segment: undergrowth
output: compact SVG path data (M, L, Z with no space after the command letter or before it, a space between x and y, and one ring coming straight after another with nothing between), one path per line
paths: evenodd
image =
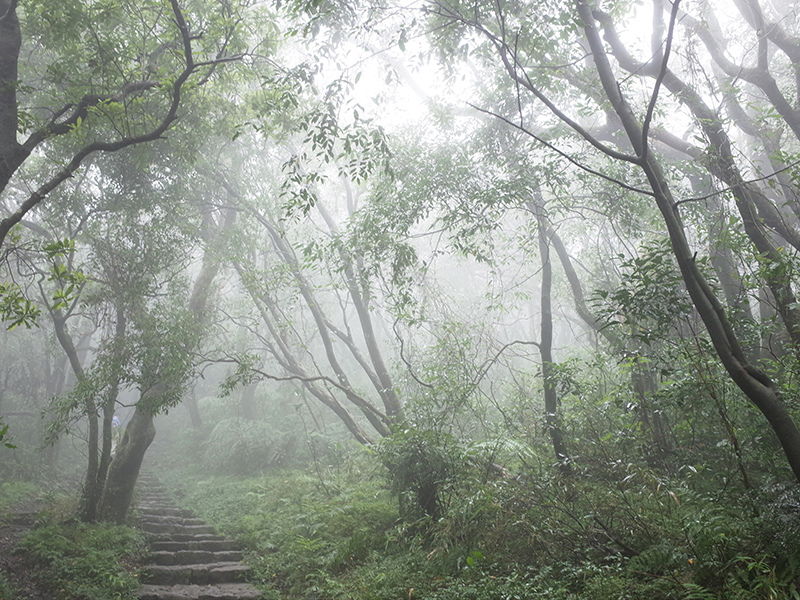
M13 587L6 579L1 573L0 575L0 600L13 600L16 596L15 591Z
M4 518L10 510L22 501L36 493L38 486L32 482L14 481L7 481L0 483L0 521Z
M134 600L139 583L135 571L136 560L144 551L144 543L141 534L132 528L113 525L69 522L41 526L30 532L20 544L20 551L24 552L35 567L37 577L57 600Z
M515 599L580 600L737 600L800 599L800 495L794 486L720 496L695 489L691 480L670 480L639 464L593 465L587 471L576 470L570 478L540 472L515 476L488 471L470 450L452 461L448 477L437 479L437 517L406 511L410 499L390 481L395 474L381 470L377 454L368 453L311 474L298 470L271 471L252 477L211 476L197 471L161 473L183 503L224 533L245 542L255 582L263 588L266 600L492 600Z

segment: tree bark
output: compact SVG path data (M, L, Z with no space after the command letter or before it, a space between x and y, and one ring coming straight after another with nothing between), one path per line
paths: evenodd
M558 400L552 351L553 337L553 326L551 302L552 280L552 267L550 259L550 247L546 232L546 218L543 214L543 207L539 206L536 216L537 221L538 243L540 252L542 269L541 288L541 338L539 347L541 358L545 412L545 421L551 440L556 458L562 473L569 474L571 469L564 439L558 407Z
M344 266L343 271L350 296L357 313L368 355L374 369L373 384L376 376L378 384L376 388L382 400L386 414L395 424L401 423L404 418L402 403L397 395L392 378L385 364L374 330L369 303L369 290L366 285L360 285L356 273L356 268L361 269L363 261L362 256L358 255L354 256L339 244L338 251ZM338 234L338 226L321 203L316 204L318 210L333 234Z
M16 12L16 6L17 0L0 0L0 190L4 188L6 183L16 169L19 161L20 145L17 141L18 113L16 93L18 81L18 64L21 45L21 33L19 21Z
M103 407L102 438L102 445L97 475L97 482L96 486L98 490L103 490L105 485L112 457L113 435L113 422L119 390L121 377L120 353L116 350L124 344L124 337L127 326L127 322L122 305L118 305L116 310L117 316L115 331L114 346L115 352L114 363L111 376L112 378Z
M99 513L101 520L120 524L125 522L132 500L134 490L145 454L156 435L156 430L153 423L154 414L142 409L137 405L132 417L126 428L111 464L102 495Z
M89 522L95 522L97 515L96 510L100 491L97 486L97 481L99 469L99 421L96 401L91 392L85 390L84 409L88 421L87 460L87 468L81 502L80 519ZM86 375L71 336L67 330L66 319L61 310L57 309L51 311L56 337L66 354L77 382L78 387L86 382Z
M258 218L267 230L277 253L289 268L298 285L301 294L312 315L324 347L327 360L335 374L341 390L353 404L357 406L381 436L390 435L391 416L380 412L365 398L353 390L346 373L339 362L329 331L332 329L313 293L311 284L304 276L295 255L278 230L264 218ZM335 409L340 418L344 417L348 428L354 433L352 418L337 402L333 404L330 397L325 402L328 406ZM365 369L373 384L377 384L380 397L386 402L386 393L382 393L385 381L369 369ZM303 371L296 361L291 370L298 374ZM274 303L270 300L263 299L274 313ZM367 439L361 430L355 437ZM309 388L318 399L322 399L318 393Z

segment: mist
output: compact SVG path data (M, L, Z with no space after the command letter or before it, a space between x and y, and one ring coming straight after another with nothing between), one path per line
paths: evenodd
M800 589L800 437L798 426L800 182L800 25L793 2L480 2L358 3L180 0L43 2L0 0L0 590L0 600L38 599L395 600L796 598Z

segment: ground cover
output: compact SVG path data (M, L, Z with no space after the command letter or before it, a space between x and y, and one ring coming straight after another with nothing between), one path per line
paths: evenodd
M247 559L268 600L331 600L462 599L635 600L648 597L655 600L797 598L800 566L797 489L779 488L732 497L700 493L663 479L645 486L643 472L610 483L583 475L566 482L557 478L535 482L515 478L471 479L464 473L447 488L439 520L404 518L384 472L367 466L362 455L348 474L340 465L326 473L285 470L233 477L187 470L169 473L170 485L179 501L224 533L243 541L248 549Z
M53 490L42 492L40 486L26 482L5 482L0 489L0 600L131 600L136 597L138 582L136 575L137 562L144 551L143 536L130 527L80 523L74 520L76 495L68 490Z

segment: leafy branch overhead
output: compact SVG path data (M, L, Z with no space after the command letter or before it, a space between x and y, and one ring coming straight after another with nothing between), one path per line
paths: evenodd
M18 80L25 84L26 70L19 71L22 25L30 27L46 12L43 3L18 8L15 1L7 0L0 5L5 15L1 22L4 42L0 48L0 82L4 90L0 99L0 193L10 206L8 215L0 221L0 247L4 244L9 231L63 182L72 177L89 157L96 153L117 152L126 148L159 140L175 123L186 94L207 82L217 67L241 59L240 55L231 55L228 50L234 31L224 27L202 37L191 31L178 0L170 0L170 13L165 13L156 2L135 7L125 4L122 13L114 14L103 4L86 7L73 3L62 7L72 30L61 30L61 21L46 17L42 39L43 44L52 35L67 44L64 54L51 63L47 79L53 82L53 90L47 89L41 98L31 94L28 101L52 103L42 111L41 123L21 143L16 139L20 127L17 94ZM68 57L79 65L78 56L69 54L70 46L80 39L95 40L86 48L97 58L107 56L109 43L123 44L123 50L111 64L103 63L108 71L99 75L97 83L90 74L88 85L61 69ZM8 188L12 178L41 146L62 156L50 173L38 178L33 191L21 196L16 187ZM126 27L126 18L141 22L131 39L104 39L107 35L116 38ZM64 88L76 101L65 100L58 106L59 97L52 92ZM54 144L71 132L78 145L71 144L68 135L65 146ZM96 62L87 56L89 66ZM94 91L107 88L105 94ZM141 54L142 42L147 50Z

